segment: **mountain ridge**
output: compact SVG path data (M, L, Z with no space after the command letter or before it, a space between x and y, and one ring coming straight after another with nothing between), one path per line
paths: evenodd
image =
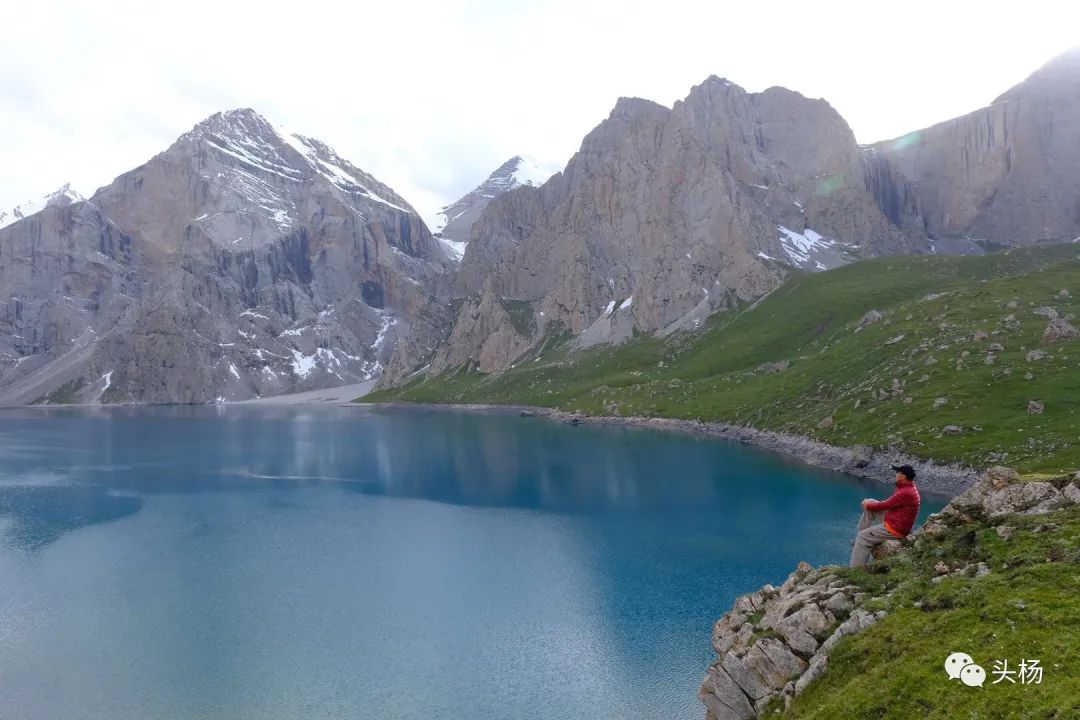
M65 196L0 231L0 298L0 402L55 401L72 382L79 400L139 402L213 402L364 380L378 375L383 388L419 374L435 375L466 365L488 372L504 371L539 348L570 340L573 350L624 343L642 334L666 337L702 326L711 315L756 303L793 273L815 272L882 255L965 253L1080 237L1080 180L1072 170L1080 145L1067 129L1080 126L1080 53L1057 57L982 109L891 141L859 146L846 122L828 102L775 86L755 94L712 74L671 107L640 98L620 97L560 173L529 173L521 155L507 161L453 207L453 219L434 236L407 200L320 141L276 127L248 107L213 114L178 137L168 148L85 199ZM170 338L169 358L198 357L171 373L188 379L177 384L157 376L177 365L136 363L157 353L116 339L131 334ZM109 353L121 353L133 363L132 376L110 365ZM330 317L348 307L348 319Z
M0 297L12 297L0 311L1 402L210 402L239 399L365 380L379 374L400 333L409 327L411 309L424 304L450 261L406 200L335 153L328 145L300 135L283 133L249 108L210 115L144 164L125 173L84 201L51 208L0 230L0 263L13 268L0 275ZM42 268L33 274L16 270L20 267Z
M467 363L487 372L504 370L551 338L569 332L577 347L624 342L638 333L667 334L699 325L711 314L756 300L793 271L819 271L867 257L898 254L972 254L1037 242L1061 242L1080 236L1080 178L1072 169L1080 159L1080 142L1068 128L1080 127L1080 54L1070 53L1049 62L988 107L891 141L860 146L844 120L828 102L777 86L752 94L726 79L711 75L670 108L641 98L619 97L607 119L587 134L565 171L536 191L512 190L489 204L472 225L472 235L451 290L460 305L434 351L398 358L380 383L387 387L419 370L433 375Z

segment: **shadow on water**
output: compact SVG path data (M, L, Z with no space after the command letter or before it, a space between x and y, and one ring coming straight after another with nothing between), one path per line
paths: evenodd
M97 487L15 485L0 487L0 517L10 521L0 532L0 543L28 551L38 550L53 542L65 533L89 525L113 521L137 513L144 503L140 497L125 495L118 495Z

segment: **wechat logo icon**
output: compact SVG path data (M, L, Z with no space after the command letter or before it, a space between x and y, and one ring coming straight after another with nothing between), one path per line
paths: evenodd
M950 680L958 679L968 687L982 687L986 679L986 670L975 663L972 657L966 653L960 652L953 652L945 660L944 668Z

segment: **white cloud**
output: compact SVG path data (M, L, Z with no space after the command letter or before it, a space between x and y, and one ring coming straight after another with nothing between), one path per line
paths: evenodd
M465 193L508 157L524 153L560 167L621 95L642 96L669 105L710 74L725 76L752 91L779 84L830 101L851 124L861 142L888 138L980 107L1072 43L1080 12L1069 4L1030 0L1022 13L995 11L988 2L913 1L890 4L832 2L710 3L669 0L663 3L614 0L367 2L243 3L201 0L163 4L109 0L88 3L44 0L1 10L0 79L0 208L52 190L68 180L84 195L152 156L205 116L219 110L250 106L277 122L328 142L353 162L394 187L424 213Z

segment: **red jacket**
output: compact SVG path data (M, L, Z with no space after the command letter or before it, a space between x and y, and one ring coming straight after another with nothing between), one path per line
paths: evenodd
M899 486L895 493L885 501L867 503L865 507L869 512L876 512L885 511L884 525L889 532L898 537L905 537L911 530L918 515L921 499L918 491L914 483Z

